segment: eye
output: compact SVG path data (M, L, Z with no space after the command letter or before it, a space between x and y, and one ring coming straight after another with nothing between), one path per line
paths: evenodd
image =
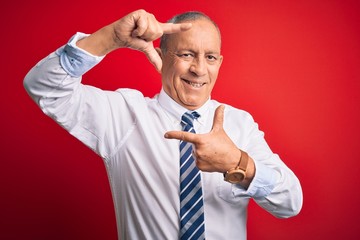
M217 59L217 57L213 55L207 55L207 57L206 58L210 61L216 61Z
M176 55L179 57L185 59L190 59L194 57L195 56L191 53L180 53Z

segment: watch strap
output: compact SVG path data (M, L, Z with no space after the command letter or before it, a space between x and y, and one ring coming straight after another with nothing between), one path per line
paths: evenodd
M232 183L240 183L246 176L246 171L249 157L247 153L239 149L241 153L240 159L238 165L234 168L231 169L224 173L224 180L229 182Z
M247 168L249 156L248 155L245 151L240 150L241 154L241 156L237 167L236 168L236 169L240 169L244 171L245 172Z

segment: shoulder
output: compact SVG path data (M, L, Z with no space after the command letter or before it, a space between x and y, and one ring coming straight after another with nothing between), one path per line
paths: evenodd
M118 107L122 105L122 109L121 110L127 109L136 117L145 118L149 112L156 111L157 107L157 101L156 97L151 98L149 97L144 96L143 93L138 90L125 88L120 88L113 92L116 96L117 95L121 97L115 97L113 104L115 104L117 108ZM121 99L122 104L121 105L117 99Z
M125 100L126 101L133 101L136 103L145 102L143 103L157 102L156 96L152 98L148 97L145 97L141 91L135 89L125 88L120 88L115 91L114 92L114 93L122 95L122 96Z
M262 131L259 131L258 123L254 120L253 116L247 111L242 109L237 108L228 104L220 103L215 101L213 104L216 110L216 106L223 105L225 106L223 126L224 129L230 138L240 147L244 148L250 139L256 137L264 135Z
M129 99L133 98L140 99L144 99L144 95L139 91L134 89L124 88L120 88L118 89L114 92L120 94L125 98L129 98Z
M218 106L223 105L225 106L224 115L225 113L225 119L234 121L238 121L240 120L245 121L243 120L250 121L254 121L252 115L247 111L233 106L228 104L219 102L215 100L211 100L211 105L214 111Z

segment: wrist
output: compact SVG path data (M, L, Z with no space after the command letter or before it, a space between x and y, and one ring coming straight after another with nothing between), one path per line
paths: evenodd
M104 56L117 48L116 44L114 41L113 33L111 24L102 28L85 38L79 40L76 44L78 47L88 52L93 55L98 56Z
M247 153L239 149L240 153L241 153L240 156L239 160L236 166L232 168L231 168L224 173L224 180L229 182L231 183L235 183L239 184L240 183L246 178L246 174L247 168L248 167L249 157Z

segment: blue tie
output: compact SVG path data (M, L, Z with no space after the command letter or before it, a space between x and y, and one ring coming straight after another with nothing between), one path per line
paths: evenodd
M196 167L194 159L192 155L192 144L184 141L180 141L180 240L197 239L205 239L204 211L203 204L203 196L201 184L201 175L199 169ZM193 121L200 116L197 112L185 112L182 118L183 131L195 133L193 126Z

